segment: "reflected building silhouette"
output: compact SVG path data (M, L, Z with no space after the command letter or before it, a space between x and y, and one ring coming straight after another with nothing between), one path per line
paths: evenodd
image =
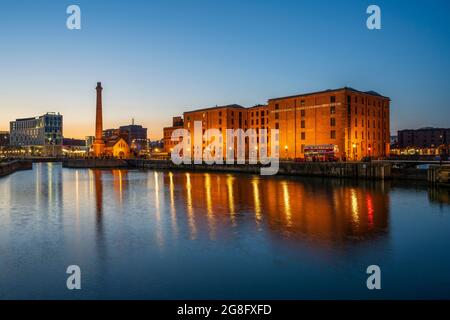
M96 220L96 224L97 230L100 234L102 230L103 210L103 192L102 171L100 170L93 170L94 178L95 198Z
M111 173L113 180L113 187L115 195L115 199L119 206L123 208L124 195L124 191L127 189L128 185L128 170L122 170L118 169L116 170L112 170Z
M441 204L450 204L450 189L448 188L441 188L435 187L433 188L429 188L428 191L428 197L431 202L435 202Z
M389 211L389 195L376 184L358 184L352 181L337 181L333 184L323 184L322 179L307 179L300 180L277 177L266 178L257 176L194 173L178 174L170 173L170 179L164 179L165 187L170 191L172 200L176 195L176 200L171 201L172 210L176 210L179 218L185 211L192 239L197 232L206 231L212 236L216 234L217 229L226 234L228 228L249 226L250 221L258 228L264 228L275 234L287 235L291 238L308 238L336 242L355 240L361 241L372 236L384 234L388 231ZM253 219L249 220L247 215L254 215ZM209 229L204 231L203 225Z
M387 233L389 226L389 187L374 183L359 183L349 180L335 180L331 183L324 184L321 179L301 179L281 177L266 177L246 175L196 173L161 173L153 172L149 178L149 188L154 189L155 195L148 204L156 210L155 221L158 225L157 232L161 232L163 222L168 220L176 237L185 225L191 239L197 239L199 233L205 233L210 240L219 237L231 237L233 228L256 228L260 231L264 230L275 236L283 236L292 239L309 239L338 243L345 241L359 241ZM122 207L129 181L127 170L112 170L112 186L117 203ZM103 187L102 176L105 172L94 170L94 181L97 225L100 232L102 228L103 200ZM160 203L166 194L168 200L168 204ZM157 238L162 241L163 235L159 234Z

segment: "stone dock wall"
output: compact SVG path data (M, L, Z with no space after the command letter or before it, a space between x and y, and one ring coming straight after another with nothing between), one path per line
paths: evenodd
M20 170L31 170L32 168L32 162L30 161L19 160L15 160L13 161L2 163L0 163L0 177L2 177L13 173Z

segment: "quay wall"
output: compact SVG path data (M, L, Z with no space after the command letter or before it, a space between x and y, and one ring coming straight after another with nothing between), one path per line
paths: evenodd
M127 161L118 159L64 159L62 162L62 166L66 168L92 168L105 169L112 168L110 169L119 168L127 168L128 166Z
M280 162L278 174L283 175L311 176L332 177L371 179L383 180L391 178L391 165L387 164L377 163L345 162L333 162L327 163L313 162L307 163L285 162ZM199 171L239 172L243 173L260 174L261 165L253 165L249 164L241 165L222 165L218 164L212 165L200 164L196 165L192 164L186 164L176 165L169 160L147 160L133 159L127 162L132 167L141 169L172 170Z
M32 162L30 161L16 160L10 162L0 163L0 177L2 177L13 173L20 170L31 170L32 168Z
M450 166L432 166L428 169L406 168L401 168L393 167L392 163L374 162L367 163L363 162L309 162L303 163L283 161L279 164L278 175L308 176L361 179L372 180L386 180L391 179L396 180L427 181L433 184L443 184L448 183L437 177L449 177ZM133 159L124 160L114 159L65 159L63 162L63 167L70 168L97 168L101 169L126 168L146 169L155 170L178 170L196 172L232 172L237 173L260 174L262 166L249 164L242 165L234 164L235 165L219 164L210 165L202 164L186 164L176 165L170 160L155 160Z
M441 166L437 165L432 165L428 170L428 181L433 184L438 185L450 187L450 165L445 165Z

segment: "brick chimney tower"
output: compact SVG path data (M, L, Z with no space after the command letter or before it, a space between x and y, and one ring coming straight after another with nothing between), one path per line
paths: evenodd
M96 93L97 91L96 113L96 125L95 138L93 146L94 156L99 157L103 156L104 155L104 151L105 145L103 138L103 128L102 105L102 91L103 89L101 85L101 82L97 82Z

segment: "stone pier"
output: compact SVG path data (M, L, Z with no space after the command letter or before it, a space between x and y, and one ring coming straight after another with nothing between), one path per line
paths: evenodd
M0 177L2 177L13 173L20 170L31 170L32 168L32 163L31 161L21 160L15 160L10 162L0 163Z

